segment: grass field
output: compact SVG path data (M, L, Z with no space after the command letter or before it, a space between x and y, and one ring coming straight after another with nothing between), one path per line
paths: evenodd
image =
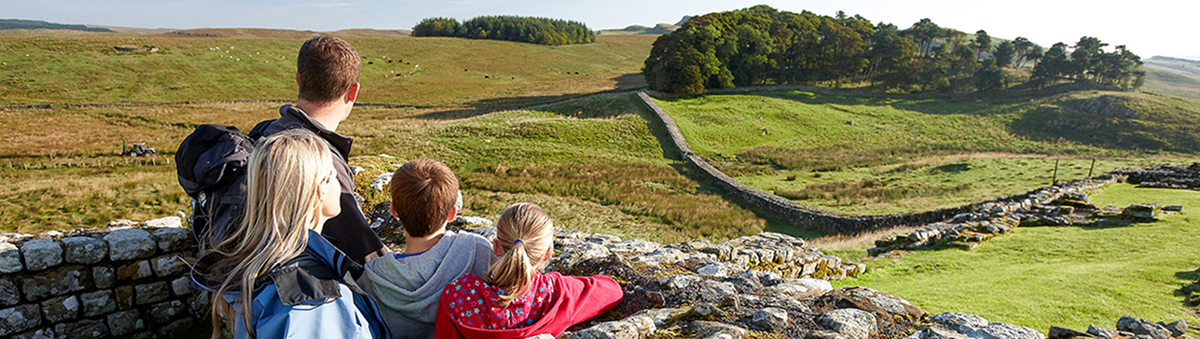
M686 166L663 144L664 132L630 93L605 94L533 108L516 107L597 92L645 86L639 72L655 35L600 35L596 44L553 47L481 40L397 37L405 32L344 31L365 58L360 102L418 105L423 108L358 107L338 131L356 138L352 163L371 165L357 183L372 204L385 198L367 188L371 179L407 158L430 157L447 162L463 182L467 215L493 218L507 204L526 200L545 206L560 227L668 242L702 238L717 241L770 229L810 238L822 235L758 213L688 179ZM1185 79L1152 72L1146 86L1164 94L1080 92L1038 98L876 99L784 91L660 100L699 154L721 160L720 169L750 184L819 207L857 213L897 213L951 206L1025 191L1048 184L1057 158L1060 181L1085 176L1094 157L1098 174L1119 166L1190 163L1200 149L1200 105ZM1109 328L1122 313L1157 320L1194 317L1173 292L1180 282L1196 279L1197 249L1188 243L1200 226L1185 213L1165 216L1158 222L1118 228L1021 228L971 250L917 251L898 262L870 260L871 273L836 285L863 285L905 297L931 312L962 311L1045 331L1051 323L1081 329L1092 323ZM186 211L187 198L176 183L172 157L175 148L197 123L219 123L249 129L257 121L277 117L278 102L205 103L154 106L0 109L0 126L6 127L0 148L0 232L26 232L99 226L114 219L146 220ZM291 99L296 91L292 78L295 51L310 32L234 29L188 31L221 38L146 37L134 32L51 38L35 32L5 32L0 47L0 105L61 104L95 102L147 104L205 100ZM1122 206L1143 201L1198 206L1197 192L1134 189L1120 184L1093 196L1093 202ZM822 238L812 242L843 258L860 258L873 238ZM122 139L159 148L159 156L133 159L118 157ZM113 45L155 45L162 50L154 54L118 53Z
M930 312L964 312L980 315L990 320L1030 327L1045 333L1052 324L1083 331L1090 324L1112 329L1119 316L1130 315L1153 321L1196 320L1196 315L1175 292L1184 284L1200 277L1195 271L1200 265L1200 249L1194 245L1195 234L1200 231L1200 221L1193 218L1189 209L1200 205L1200 192L1183 190L1143 189L1119 183L1091 196L1091 201L1096 204L1124 207L1134 203L1151 203L1186 206L1183 213L1162 215L1157 222L1131 224L1123 227L1020 227L1005 235L989 241L970 251L954 249L912 252L896 263L887 258L866 262L870 268L866 275L834 283L835 287L864 286L898 295ZM864 255L866 246L837 252L852 257Z
M1055 159L1061 161L1059 180L1084 177L1096 158L1096 175L1118 167L1184 162L1186 156L1200 151L1200 103L1185 99L1116 92L1078 92L1038 98L893 99L844 97L792 91L772 91L735 95L713 95L682 99L661 99L657 101L674 119L696 153L723 161L718 166L727 173L751 185L809 205L853 213L895 213L952 206L1020 193L1052 183Z
M562 227L670 242L699 238L723 239L760 232L767 221L692 182L681 173L683 166L660 145L661 126L649 124L646 110L630 93L602 95L527 110L484 113L474 111L367 107L356 108L351 119L339 126L339 131L356 137L354 154L377 167L359 175L360 190L366 190L372 178L407 158L428 157L447 162L462 180L467 204L462 214L492 218L511 202L533 201L546 207ZM0 121L14 127L1 152L9 156L0 163L0 231L38 232L43 230L98 226L115 219L147 220L186 211L188 198L177 185L170 155L191 129L191 122L201 121L240 126L247 131L255 122L279 116L273 103L233 103L131 108L30 109L0 111ZM126 159L109 155L119 151L121 137L134 137L151 145L161 145L162 155L126 165ZM380 161L376 154L388 154L401 159ZM386 199L376 194L367 207Z
M0 104L80 103L89 102L152 103L204 100L283 99L295 98L296 86L293 79L296 52L304 38L206 38L106 37L5 37L0 44ZM603 36L591 45L547 46L496 41L447 38L346 37L364 58L359 101L417 105L484 106L524 104L643 84L639 70L655 36ZM157 53L124 53L112 48L121 45L151 45L161 48Z

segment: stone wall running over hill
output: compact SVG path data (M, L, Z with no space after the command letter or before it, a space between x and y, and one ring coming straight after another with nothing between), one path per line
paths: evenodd
M671 117L653 102L645 91L637 93L639 98L663 123L671 140L671 144L691 168L695 169L702 178L743 202L774 214L794 224L817 228L828 232L853 234L873 230L906 225L920 225L938 222L949 219L961 214L975 212L981 209L989 209L995 206L1032 201L1048 202L1058 198L1045 196L1049 191L1042 189L1007 197L951 208L905 214L873 215L857 215L823 210L794 202L786 198L747 186L718 170L705 159L694 154ZM1108 180L1101 180L1101 185L1113 182ZM1089 182L1087 187L1096 188Z
M0 234L0 338L165 338L178 337L193 329L197 322L191 311L192 282L187 275L190 267L181 258L191 255L192 239L188 229L176 227L145 227L97 231L85 229L72 231L65 235L52 231L36 236L16 234Z

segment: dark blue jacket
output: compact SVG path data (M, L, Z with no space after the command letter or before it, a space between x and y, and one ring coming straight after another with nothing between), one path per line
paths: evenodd
M336 155L333 160L341 187L341 213L325 223L322 233L332 244L360 265L365 264L367 256L373 253L377 255L386 254L387 250L376 234L371 230L354 195L354 179L347 162L353 139L327 129L298 108L289 104L279 108L281 117L263 129L263 137L291 129L304 129L313 132L331 144L336 151Z

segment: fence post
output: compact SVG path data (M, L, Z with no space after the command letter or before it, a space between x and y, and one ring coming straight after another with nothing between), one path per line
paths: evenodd
M1091 163L1091 167L1089 169L1088 178L1091 178L1093 173L1094 167L1096 161L1095 158L1093 158Z
M1055 160L1055 164L1052 180L1051 186L1056 185L1057 181L1057 172L1059 165L1059 159L1057 159Z

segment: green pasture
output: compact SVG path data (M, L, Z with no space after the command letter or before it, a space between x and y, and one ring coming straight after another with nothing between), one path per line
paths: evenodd
M1200 230L1200 220L1191 218L1192 209L1200 205L1200 192L1186 190L1148 189L1118 183L1092 195L1091 203L1123 207L1136 203L1153 203L1185 206L1183 213L1161 215L1158 221L1114 227L1079 226L1065 227L1021 227L970 250L949 249L912 252L897 261L885 258L864 261L870 268L867 274L834 283L835 287L864 286L900 296L932 313L963 312L980 315L990 320L1030 327L1044 333L1053 325L1083 330L1092 324L1112 330L1118 317L1130 315L1153 321L1198 320L1193 309L1183 304L1184 296L1176 294L1181 286L1200 278L1195 271L1200 264L1200 248L1195 246L1195 236ZM836 252L853 258L865 255L864 247Z
M546 206L561 227L670 242L699 238L719 240L760 232L767 222L683 176L683 164L661 144L662 127L649 123L647 109L630 93L595 96L526 110L485 113L474 110L358 107L338 131L356 137L352 163L368 168L356 179L360 192L369 200L366 209L387 200L386 195L368 188L375 177L407 159L427 156L447 163L461 179L467 206L461 214L494 218L506 205L527 200ZM0 122L13 127L11 143L0 149L10 157L0 160L0 180L6 189L0 195L0 228L4 231L36 232L45 230L100 226L112 219L146 220L186 211L188 199L177 184L170 157L196 121L221 123L247 130L256 122L278 116L276 103L216 103L157 107L106 107L0 110ZM119 151L121 137L157 146L161 155L130 164L112 154Z
M954 206L1021 193L1059 181L1082 178L1091 170L1097 175L1119 167L1181 163L1200 150L1200 103L1185 99L1124 92L1076 92L1043 97L907 99L836 96L796 91L770 91L747 94L714 95L677 99L657 99L658 104L674 118L691 148L701 155L716 159L718 168L752 186L816 207L861 214L899 213ZM1061 162L1055 177L1054 161Z
M297 91L293 78L296 52L305 39L287 38L191 38L94 36L90 37L5 37L0 44L0 104L82 103L87 102L124 103L153 103L206 100L294 99ZM347 37L363 58L359 101L415 105L470 106L501 106L542 102L574 95L642 85L640 66L648 52L654 36L606 36L589 45L547 46L499 41L443 38ZM120 45L158 46L158 53L119 52L113 48Z

